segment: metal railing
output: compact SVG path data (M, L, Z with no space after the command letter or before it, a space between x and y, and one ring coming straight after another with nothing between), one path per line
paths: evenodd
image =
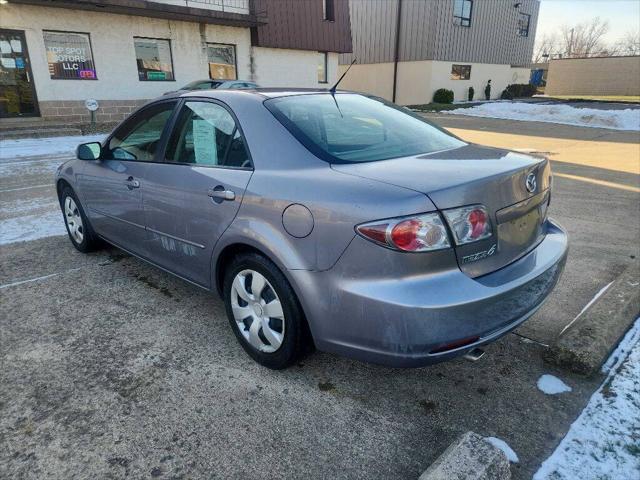
M248 14L250 13L250 8L249 4L250 0L149 0L158 3L162 3L176 5L213 10L231 13Z

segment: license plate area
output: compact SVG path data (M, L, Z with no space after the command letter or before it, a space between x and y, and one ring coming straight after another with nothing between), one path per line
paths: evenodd
M543 221L545 216L548 199L548 190L525 201L496 212L499 250L503 256L514 260L528 251L543 238Z

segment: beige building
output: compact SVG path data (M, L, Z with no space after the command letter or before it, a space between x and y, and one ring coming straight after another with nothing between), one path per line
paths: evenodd
M530 78L529 64L532 56L539 6L539 0L435 0L425 1L403 0L349 0L353 45L353 53L340 55L340 73L344 71L354 58L356 62L340 87L371 93L404 105L431 103L435 91L440 88L452 89L456 101L468 99L469 86L475 89L475 99L484 98L485 87L490 79L492 84L491 97L497 99L508 84L528 83Z
M640 56L617 57L554 59L549 63L545 95L574 95L597 96L607 95L616 96L640 96Z
M90 114L85 105L87 98L98 101L97 123L117 122L142 103L195 80L208 79L239 79L253 81L261 86L324 87L337 79L338 54L352 49L347 4L326 0L299 1L291 0L84 0L52 2L45 0L11 0L0 5L0 121L5 124L21 117L33 117L70 124L90 122Z

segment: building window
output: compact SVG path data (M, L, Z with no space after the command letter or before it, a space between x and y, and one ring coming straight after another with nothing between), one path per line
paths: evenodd
M530 15L528 14L521 13L519 14L518 23L518 35L524 37L528 37L530 21Z
M170 41L165 39L158 39L134 37L134 43L139 79L141 81L174 81L174 76Z
M327 59L328 55L327 52L318 52L318 63L317 67L318 83L327 83Z
M469 80L471 73L471 65L459 65L453 64L451 72L451 80Z
M335 21L335 9L334 0L322 0L323 8L323 19L327 21Z
M85 33L64 32L44 31L43 33L50 77L52 79L96 80L97 78L91 47L89 34Z
M454 20L454 24L466 27L470 27L471 23L471 19L473 0L454 0L454 9L453 14Z
M219 44L208 43L207 46L207 55L209 70L209 78L214 79L234 80L237 79L236 56L236 52L235 45Z

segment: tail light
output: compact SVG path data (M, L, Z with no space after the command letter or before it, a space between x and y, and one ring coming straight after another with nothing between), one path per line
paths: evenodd
M438 250L450 247L450 244L445 227L438 213L428 213L414 216L384 220L360 225L356 227L356 231L365 238L386 247L407 252L421 252Z
M491 224L489 215L485 207L480 205L474 205L460 208L442 211L454 235L456 244L461 245L489 238L492 234Z

